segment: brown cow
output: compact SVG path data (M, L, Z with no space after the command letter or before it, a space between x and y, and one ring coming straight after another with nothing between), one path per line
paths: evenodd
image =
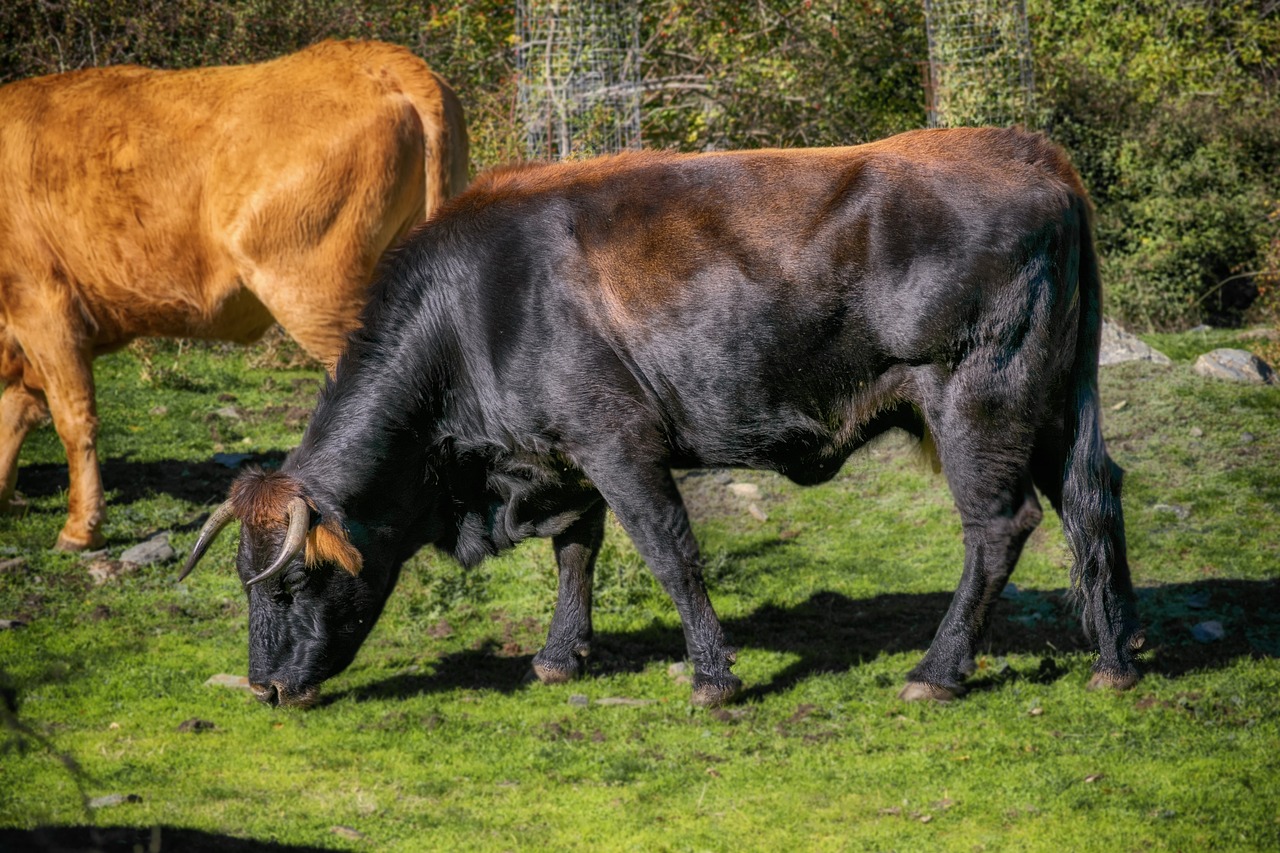
M175 336L253 342L277 321L311 354L332 366L355 324L375 262L387 247L467 183L467 142L462 112L453 90L418 58L403 48L374 42L324 42L277 60L255 65L164 72L129 66L82 70L0 86L0 378L7 385L0 400L0 510L7 507L15 491L18 453L27 432L50 413L68 456L70 513L57 547L72 550L103 544L104 499L95 446L97 428L91 360L140 336Z

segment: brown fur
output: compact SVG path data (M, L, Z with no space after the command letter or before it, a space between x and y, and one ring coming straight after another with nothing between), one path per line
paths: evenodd
M279 472L251 471L234 481L229 497L234 514L243 523L257 529L282 530L288 525L288 508L291 501L304 496L300 484L292 478ZM326 519L311 527L306 540L305 562L308 567L313 567L323 562L334 563L353 575L358 574L363 566L363 556L350 541L345 530L330 520ZM309 499L308 504L314 515L316 508Z
M14 494L18 450L32 424L50 411L69 457L70 515L58 541L61 547L79 548L102 543L103 496L96 454L96 422L91 359L141 336L177 336L252 342L277 320L310 353L332 367L357 319L375 263L386 248L467 183L467 138L459 103L445 82L405 49L374 42L324 42L292 55L257 65L160 72L131 66L83 70L0 86L0 378L7 386L0 400L0 510Z

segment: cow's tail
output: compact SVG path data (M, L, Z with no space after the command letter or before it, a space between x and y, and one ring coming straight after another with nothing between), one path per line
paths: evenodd
M462 104L452 88L439 74L422 67L419 59L413 74L402 75L402 89L418 114L425 133L425 215L429 215L445 202L465 189L469 179L469 140Z
M1078 280L1079 310L1074 362L1065 400L1065 453L1063 472L1061 516L1064 532L1075 559L1071 574L1072 591L1081 608L1084 631L1100 645L1099 672L1121 679L1135 676L1130 645L1136 645L1137 622L1127 560L1120 493L1123 470L1108 457L1102 435L1098 380L1102 319L1101 284L1092 231L1092 213L1086 197L1077 200L1080 241Z

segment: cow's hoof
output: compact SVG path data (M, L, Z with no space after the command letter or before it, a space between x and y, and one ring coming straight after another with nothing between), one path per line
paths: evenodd
M60 551L75 552L89 550L103 547L106 543L105 537L99 532L95 532L87 537L78 537L63 531L59 535L54 548Z
M1136 684L1140 678L1140 674L1135 671L1120 672L1111 670L1099 670L1094 673L1087 686L1088 690L1110 689L1118 691L1128 690Z
M539 652L534 658L532 664L533 671L539 681L544 684L559 684L571 681L579 677L584 671L583 661L588 651L585 646L574 655L555 657L547 654L545 649Z
M898 698L905 701L918 701L931 700L937 702L950 702L959 695L958 691L939 685L923 682L909 681L898 694Z
M716 707L724 704L731 700L742 688L742 680L731 674L714 679L702 679L695 676L695 681L691 699L693 705L701 707Z

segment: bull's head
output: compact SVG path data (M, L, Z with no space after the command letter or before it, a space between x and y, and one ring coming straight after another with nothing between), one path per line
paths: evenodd
M316 700L320 683L345 669L374 625L395 582L397 573L392 567L365 560L348 535L347 526L337 510L317 504L297 480L281 472L248 471L234 482L229 499L211 515L200 534L179 580L187 576L220 531L234 519L241 520L241 535L235 564L249 600L249 681L256 697L273 705L310 705Z

